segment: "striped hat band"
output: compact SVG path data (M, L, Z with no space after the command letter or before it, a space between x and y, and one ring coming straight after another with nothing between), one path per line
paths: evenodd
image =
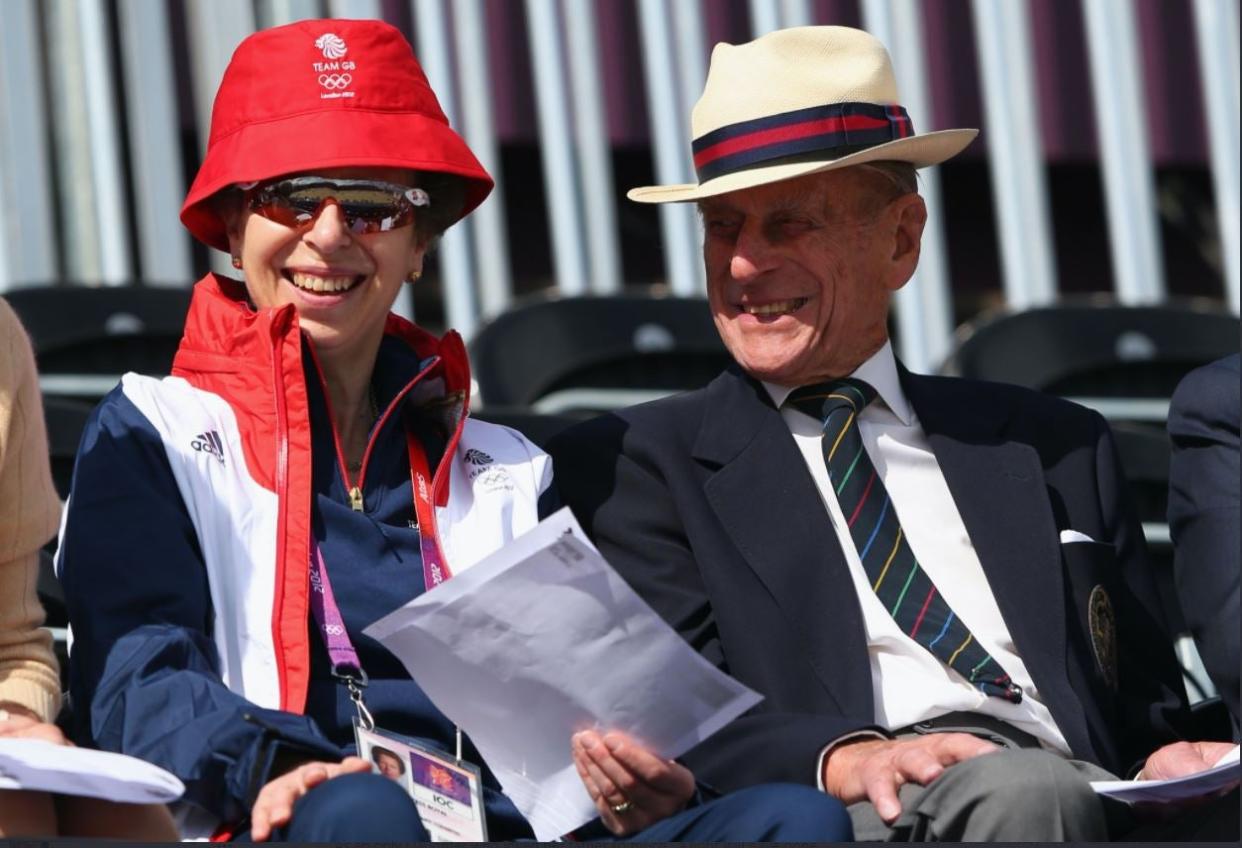
M824 153L833 158L914 135L912 123L903 106L861 102L844 102L811 107L759 118L722 127L694 140L692 146L695 170L701 182L763 163L811 153Z

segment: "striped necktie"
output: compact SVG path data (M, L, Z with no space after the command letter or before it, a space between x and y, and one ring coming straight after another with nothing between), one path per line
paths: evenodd
M861 561L875 593L902 631L984 693L1018 703L1023 695L1020 688L980 644L961 619L956 616L914 556L887 491L865 449L858 426L859 413L876 395L875 389L861 380L845 379L795 389L786 403L823 422L822 452L830 480Z

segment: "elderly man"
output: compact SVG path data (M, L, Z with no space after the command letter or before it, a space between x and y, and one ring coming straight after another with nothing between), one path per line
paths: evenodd
M736 364L705 388L582 424L552 444L561 492L616 569L704 656L765 696L764 703L686 755L696 774L726 791L772 779L812 783L849 804L858 839L1104 840L1129 824L1095 796L1087 781L1118 775L1164 776L1203 770L1228 748L1175 742L1186 699L1107 426L1090 410L1014 387L914 375L896 361L886 333L891 297L914 273L927 214L914 169L945 161L971 142L974 129L916 134L898 99L887 51L869 34L840 26L780 30L741 46L718 45L692 121L698 184L634 189L629 196L639 202L696 202L702 214L709 299L716 325Z

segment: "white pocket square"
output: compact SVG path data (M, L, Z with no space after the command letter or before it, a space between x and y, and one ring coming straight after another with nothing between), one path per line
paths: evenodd
M1070 529L1060 531L1060 540L1061 544L1079 543L1095 543L1094 539L1087 535L1078 531Z

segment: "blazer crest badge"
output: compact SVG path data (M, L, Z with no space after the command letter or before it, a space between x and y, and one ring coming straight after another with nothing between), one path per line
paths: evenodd
M1102 585L1096 585L1091 591L1088 602L1088 618L1093 652L1100 672L1112 690L1118 690L1117 648L1115 616L1110 597Z

